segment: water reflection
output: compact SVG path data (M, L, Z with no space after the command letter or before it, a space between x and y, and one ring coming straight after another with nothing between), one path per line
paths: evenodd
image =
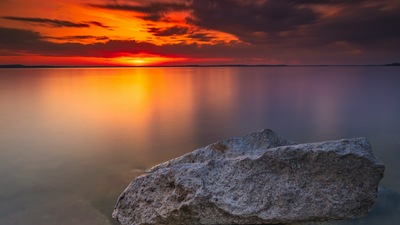
M0 224L43 224L47 222L54 224L70 224L73 218L79 218L83 215L77 213L77 208L88 214L93 215L93 219L79 224L111 224L110 216L115 200L131 179L141 173L144 169L220 139L232 136L240 136L252 131L270 128L294 141L305 142L359 136L365 136L369 138L376 154L387 166L383 184L392 189L400 191L398 162L400 158L399 150L400 122L400 103L396 97L400 95L398 87L400 83L399 69L379 67L353 67L227 68L134 68L84 69L22 69L0 70L0 183ZM63 212L57 213L53 210L57 205L63 208Z

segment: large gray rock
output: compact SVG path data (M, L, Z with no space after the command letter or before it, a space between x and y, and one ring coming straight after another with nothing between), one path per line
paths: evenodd
M154 167L145 174L135 178L121 195L112 216L125 225L137 225L162 224L166 225L223 224L269 224L332 220L361 217L368 213L376 199L378 186L384 172L384 165L374 157L369 142L364 138L359 138L297 145L277 135L269 129L240 138L234 138L215 143Z

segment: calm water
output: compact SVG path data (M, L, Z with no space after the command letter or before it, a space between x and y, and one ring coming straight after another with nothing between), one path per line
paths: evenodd
M132 179L147 168L218 140L233 136L241 136L253 131L269 128L281 135L298 142L309 142L363 136L369 138L375 154L386 166L385 179L380 183L391 190L382 195L371 216L364 219L344 222L339 224L394 224L400 220L400 150L400 67L311 67L227 68L149 68L65 69L0 69L0 225L116 224L110 217L116 198Z

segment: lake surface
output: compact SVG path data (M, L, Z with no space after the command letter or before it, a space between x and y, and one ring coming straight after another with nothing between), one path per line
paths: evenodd
M0 225L6 225L117 224L110 216L118 196L133 178L152 166L222 139L268 128L287 138L300 143L364 136L369 139L375 154L386 166L385 176L380 185L391 190L382 192L377 205L367 218L330 224L396 224L400 219L400 96L400 67L260 67L178 68L95 68L63 69L0 69Z

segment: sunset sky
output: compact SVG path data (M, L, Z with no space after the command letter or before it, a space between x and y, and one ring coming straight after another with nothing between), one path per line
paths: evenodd
M49 0L0 0L0 64L51 65L156 65L221 64L376 64L400 62L400 0L198 0L65 0L61 1Z

